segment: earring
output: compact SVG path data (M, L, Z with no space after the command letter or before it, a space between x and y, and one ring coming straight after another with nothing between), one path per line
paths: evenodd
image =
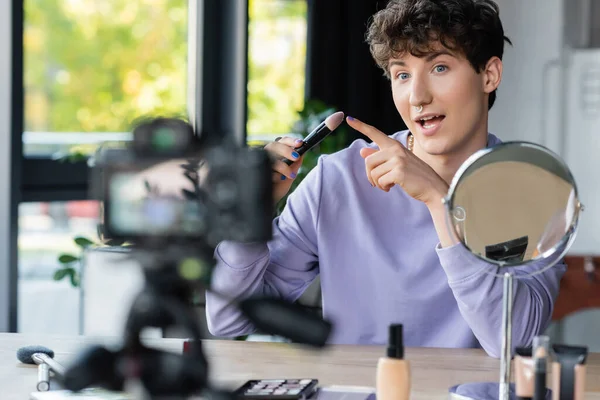
M423 108L423 105L418 106L420 107L415 107L417 112L420 112L418 113L422 112Z

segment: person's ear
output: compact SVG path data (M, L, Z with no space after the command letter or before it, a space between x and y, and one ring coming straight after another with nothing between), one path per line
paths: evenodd
M497 57L492 57L487 63L483 71L482 76L482 80L484 92L488 94L492 92L497 89L501 82L503 65L502 61Z

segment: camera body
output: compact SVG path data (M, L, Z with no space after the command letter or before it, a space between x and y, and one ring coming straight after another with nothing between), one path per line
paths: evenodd
M102 149L97 158L92 185L95 195L103 204L103 225L104 238L130 242L143 247L151 247L190 243L203 244L211 248L225 240L244 242L268 241L271 237L274 208L272 197L271 161L266 151L221 143L217 147L202 142L189 124L182 120L157 118L143 122L133 130L133 141L124 148Z

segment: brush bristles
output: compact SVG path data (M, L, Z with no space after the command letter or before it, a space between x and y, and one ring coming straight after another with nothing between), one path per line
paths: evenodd
M23 363L30 364L36 364L32 357L36 353L42 353L47 355L51 358L55 357L54 356L54 352L50 349L43 346L27 346L20 348L17 352L17 359Z
M326 118L325 123L325 124L330 131L334 131L341 123L344 119L344 113L341 111L339 111L335 113Z

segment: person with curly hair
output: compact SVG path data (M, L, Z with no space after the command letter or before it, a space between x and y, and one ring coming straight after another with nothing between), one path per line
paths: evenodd
M406 346L482 348L493 358L501 355L502 281L483 271L487 265L449 237L442 200L459 165L476 151L500 143L500 139L488 131L488 114L495 101L502 76L504 44L510 41L504 34L498 7L492 0L392 0L372 17L365 37L374 60L389 80L394 103L408 129L389 135L351 115L346 122L371 140L356 139L348 148L324 157L289 197L284 212L273 221L274 237L267 243L221 242L215 252L214 288L231 296L272 295L295 301L320 274L324 317L334 323L330 343L363 344L385 344L390 323L403 323ZM513 347L526 346L548 326L565 267L563 263L536 276L517 280L514 291ZM208 329L217 336L236 336L253 332L254 328L231 304L209 293L207 297ZM286 194L303 160L293 150L298 144L289 137L266 145L267 151L295 162L290 165L278 161L273 164L276 202Z

